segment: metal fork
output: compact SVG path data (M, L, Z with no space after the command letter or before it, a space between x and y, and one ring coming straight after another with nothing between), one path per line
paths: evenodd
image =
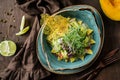
M80 77L78 80L84 80L82 79L89 80L93 80L98 74L102 69L111 64L114 62L118 61L120 58L120 57L115 54L119 51L119 48L118 48L116 49L115 49L110 52L104 57L103 58L99 63L95 69L91 70L86 74Z

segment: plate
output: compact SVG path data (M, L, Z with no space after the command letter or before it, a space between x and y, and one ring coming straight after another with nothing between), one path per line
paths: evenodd
M86 5L75 5L77 6L73 6L67 7L60 11L60 12L63 11L69 10L70 11L84 11L82 12L86 11L87 13L91 12L90 14L94 16L94 19L96 23L95 24L97 25L100 36L100 39L101 43L99 44L95 44L100 46L97 47L100 47L98 51L96 48L97 54L94 54L92 57L94 58L88 57L88 59L86 55L86 60L87 59L86 61L90 60L88 64L85 65L85 63L86 62L81 63L81 65L83 65L83 64L86 66L82 66L81 67L79 63L73 63L74 68L73 66L71 69L71 66L65 66L65 64L62 66L66 69L62 69L61 65L59 68L59 64L55 63L57 64L54 64L54 60L55 62L56 60L55 61L53 57L53 60L52 60L48 62L49 57L47 55L47 59L42 49L43 49L41 42L41 32L42 28L40 29L37 40L37 47L38 57L40 62L43 66L43 67L49 71L60 74L71 74L83 71L84 70L90 66L92 65L99 55L101 51L103 45L104 39L104 30L103 23L102 19L100 15L97 11L97 10L90 6ZM52 64L52 68L50 68L50 64L51 64ZM52 15L55 15L59 13L59 12L56 13ZM65 16L68 16L66 15L62 14ZM82 14L80 15L84 15L86 14ZM80 18L82 19L85 17ZM48 64L49 62L51 63L49 64ZM76 16L78 15L73 15ZM55 66L58 65L57 67Z

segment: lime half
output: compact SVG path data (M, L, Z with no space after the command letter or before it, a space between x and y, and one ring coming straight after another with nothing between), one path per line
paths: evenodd
M3 41L0 43L0 54L3 56L11 56L15 54L16 50L16 45L13 41L7 40Z

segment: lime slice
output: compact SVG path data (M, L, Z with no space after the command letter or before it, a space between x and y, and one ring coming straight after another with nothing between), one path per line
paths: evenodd
M16 33L16 35L22 35L26 33L30 28L28 25L27 27L20 31L21 32Z
M16 44L12 41L8 40L4 40L6 41L2 41L0 44L0 54L4 56L11 56L15 54L16 50Z

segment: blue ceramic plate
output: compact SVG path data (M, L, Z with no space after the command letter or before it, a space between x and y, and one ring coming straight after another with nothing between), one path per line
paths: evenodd
M90 6L86 5L75 5L77 6L73 6L67 7L60 11L54 14L53 15L53 16L59 14L63 16L68 17L76 18L81 20L85 23L92 29L94 30L94 32L93 37L96 42L96 44L92 46L93 53L92 55L88 55L86 56L84 61L79 60L75 62L72 63L70 62L67 63L63 61L58 61L56 56L55 56L50 52L51 50L50 46L48 45L44 35L43 34L43 38L41 38L42 36L42 32L40 31L42 31L44 26L42 26L38 35L37 41L37 45L38 57L41 63L44 67L45 68L50 71L55 73L64 74L70 74L79 72L89 67L96 59L98 57L102 47L103 43L104 36L104 32L103 23L101 17L97 11L97 10Z

